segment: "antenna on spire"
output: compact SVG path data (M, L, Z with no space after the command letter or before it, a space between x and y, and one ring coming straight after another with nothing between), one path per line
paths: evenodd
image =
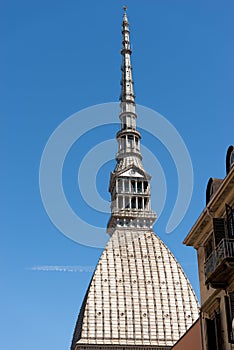
M125 4L123 7L124 12L126 12L127 8L127 6Z

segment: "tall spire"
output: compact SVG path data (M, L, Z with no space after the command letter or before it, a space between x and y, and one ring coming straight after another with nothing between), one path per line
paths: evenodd
M122 61L121 100L120 107L121 109L119 117L121 122L121 128L116 136L118 144L118 151L116 156L117 164L114 171L111 175L109 190L111 194L111 217L109 221L107 231L111 234L117 229L140 229L144 228L151 229L153 224L156 219L156 214L151 210L150 191L150 182L151 176L146 173L142 164L142 157L140 149L140 144L141 134L136 128L136 120L137 116L135 108L135 99L133 87L131 60L131 53L129 24L126 11L126 7L124 7L124 12L122 26L122 50L121 48Z
M122 77L121 84L122 86L120 99L122 103L122 107L123 107L125 103L129 103L134 106L135 106L135 98L133 86L132 72L131 61L131 56L132 50L131 52L130 37L129 24L126 11L128 7L124 6L124 12L122 26L122 47L121 51L122 57Z
M121 51L122 59L121 72L122 70L120 105L121 111L120 115L121 125L121 129L117 135L117 139L119 146L118 153L116 158L118 163L116 167L122 166L122 168L125 166L126 157L134 156L134 162L136 166L143 169L141 162L142 158L140 151L140 142L141 136L140 132L136 130L136 119L137 117L135 107L135 99L132 74L131 57L130 33L129 28L129 24L126 11L128 7L124 6L124 10L122 26L122 47ZM120 162L121 159L125 159L125 162Z

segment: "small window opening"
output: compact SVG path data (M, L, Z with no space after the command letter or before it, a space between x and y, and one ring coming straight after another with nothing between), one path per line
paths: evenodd
M124 182L125 188L125 192L129 192L129 180L125 180Z
M137 181L137 192L140 193L142 192L142 182L141 181Z
M126 209L130 208L130 197L126 196L125 199L125 208L128 208Z
M132 197L131 202L131 207L132 209L136 209L136 197Z
M118 201L118 205L119 209L123 209L123 197L121 196L119 196Z
M123 182L120 178L118 181L118 191L120 194L123 190Z
M139 197L138 200L138 207L139 209L143 209L143 202L142 197Z
M135 192L135 180L131 180L131 192Z

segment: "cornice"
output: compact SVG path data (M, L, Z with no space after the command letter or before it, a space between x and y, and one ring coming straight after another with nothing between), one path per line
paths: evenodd
M190 231L184 240L183 243L188 246L192 246L196 249L204 243L205 238L204 234L211 229L212 222L212 218L218 217L222 217L225 212L225 204L233 204L234 200L234 166L223 180L223 181L215 194L204 209L200 215Z

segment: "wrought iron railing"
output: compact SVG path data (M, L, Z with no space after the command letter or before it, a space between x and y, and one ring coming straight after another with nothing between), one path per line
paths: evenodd
M228 258L234 258L234 239L230 239L226 238L221 240L217 247L214 249L205 262L205 275L206 279L208 278L211 273L215 271L216 267L221 263L223 259Z

